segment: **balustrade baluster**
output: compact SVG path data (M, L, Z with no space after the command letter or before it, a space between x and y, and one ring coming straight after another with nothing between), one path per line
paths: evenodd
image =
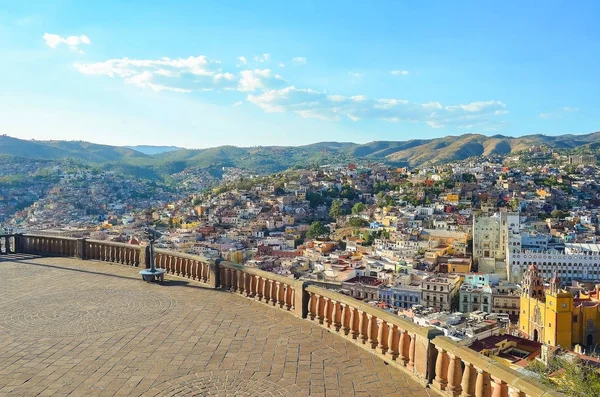
M334 315L334 326L337 333L339 333L341 329L342 325L342 311L341 302L334 301L334 309L333 307Z
M463 373L461 384L462 392L461 397L474 397L475 381L475 370L472 364L467 362L464 362L465 367Z
M376 316L369 314L367 314L367 339L370 344L372 349L376 348L378 344L377 337L377 322L378 320Z
M231 273L231 286L230 291L234 293L237 292L238 277L238 273L237 270L233 270L232 268Z
M283 289L281 286L281 282L277 281L275 281L275 287L274 285L275 291L275 296L276 298L274 302L274 305L279 305L280 308L282 308L284 303L283 298L282 300L281 294Z
M377 337L378 343L378 352L385 355L388 350L388 338L389 328L391 328L391 325L385 321L381 320L378 326L378 333Z
M462 375L461 358L453 354L449 354L450 359L447 378L448 382L448 389L453 396L459 396L463 387L461 387Z
M499 378L495 377L491 377L493 384L493 386L492 397L508 397L508 386L506 382Z
M403 351L403 346L406 339L405 338L404 332L401 332L400 336L397 335L400 331L396 325L390 324L388 336L388 352L390 353L392 360L396 360L399 355L399 352ZM406 365L405 361L401 360L402 365Z
M357 340L360 334L360 329L361 323L360 318L360 314L359 310L355 308L351 308L350 327L351 335L352 339Z
M320 295L316 294L317 304L317 320L319 324L323 324L324 322L325 308L325 302L324 298Z
M445 390L448 382L447 374L448 370L448 359L447 352L443 349L438 347L437 350L438 350L437 355L435 366L435 374L434 385L440 390Z
M327 328L331 328L331 326L333 322L333 308L334 304L331 298L325 298L324 308L325 310L324 315L325 321Z
M368 339L367 333L368 323L367 325L368 319L366 318L366 314L364 311L358 310L359 318L359 334L361 338L361 343L365 344L367 339Z
M408 358L408 362L407 366L411 371L414 370L415 358L415 354L416 342L415 344L416 335L412 334L413 335L409 334L410 342L409 341Z
M509 386L509 397L526 397L526 394L518 389L511 386Z
M489 374L481 369L477 369L477 376L475 390L475 397L491 397L491 386L489 376Z
M315 321L315 320L317 313L317 307L316 294L313 292L309 292L310 297L309 295L308 313L308 317L309 315L311 321Z

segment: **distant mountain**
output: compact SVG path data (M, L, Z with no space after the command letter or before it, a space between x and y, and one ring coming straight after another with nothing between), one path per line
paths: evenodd
M142 145L135 146L123 146L126 148L134 150L147 155L154 155L177 150L181 149L180 147L172 146L162 146Z
M596 150L600 147L600 132L582 135L564 135L556 136L534 135L511 137L500 135L489 136L472 134L431 139L418 139L406 141L377 141L363 144L332 142L323 142L302 146L266 146L246 147L224 146L194 150L165 146L143 146L119 147L82 142L50 141L32 141L0 136L0 154L29 158L52 159L72 158L100 165L106 169L115 169L132 175L149 178L160 178L180 172L190 167L202 167L215 176L219 176L223 167L240 167L257 174L278 172L289 168L317 166L329 163L349 162L361 159L387 162L391 164L417 166L425 164L439 164L482 155L503 155L527 149L533 146L545 146L557 149L570 149L587 146Z
M53 160L70 158L87 162L100 163L115 161L126 161L133 158L147 157L147 155L131 149L107 145L103 145L80 141L48 141L22 140L4 135L0 135L0 154L4 154L19 157L38 159L48 159Z

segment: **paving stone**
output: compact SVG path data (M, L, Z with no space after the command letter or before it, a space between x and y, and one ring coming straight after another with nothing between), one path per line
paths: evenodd
M380 360L341 337L329 333L317 326L274 307L230 293L210 289L186 280L168 276L163 285L145 283L138 276L139 269L100 262L61 258L42 258L30 256L1 256L0 261L0 368L0 396L68 395L103 396L296 396L317 395L330 396L391 395L418 397L429 396L430 392L403 372L387 366Z

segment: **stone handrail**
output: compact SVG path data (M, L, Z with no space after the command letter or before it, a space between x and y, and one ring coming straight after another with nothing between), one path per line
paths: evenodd
M183 277L215 286L215 261L201 256L191 255L183 253L160 249L155 249L155 263L156 267L165 269L166 273L181 277Z
M426 384L430 383L433 374L432 359L435 350L430 342L433 338L444 333L432 327L423 327L378 308L340 293L309 285L304 289L308 294L308 319L320 325L353 341L368 350L375 353L386 361L400 368L421 380Z
M431 387L448 396L506 397L542 397L561 396L563 395L550 389L528 376L522 374L496 361L474 351L464 346L459 345L448 337L441 336L435 338L432 342L435 347L435 356L434 377Z
M303 317L303 307L302 303L304 282L285 277L269 272L250 267L222 261L218 263L219 271L218 286L223 289L251 298L279 307L291 312L300 317Z
M17 251L17 239L16 241L17 236L13 234L7 234L5 235L0 235L0 255L15 254Z
M155 249L155 266L166 269L167 273L205 283L214 288L221 288L278 307L315 323L352 341L423 382L423 386L428 386L445 395L471 397L553 397L562 395L547 388L536 381L443 336L443 332L431 327L422 327L388 312L350 297L315 285L246 266L168 250ZM5 254L21 253L54 256L75 257L84 260L89 259L145 268L149 266L148 247L104 241L48 236L15 234L11 235L0 235L0 253Z

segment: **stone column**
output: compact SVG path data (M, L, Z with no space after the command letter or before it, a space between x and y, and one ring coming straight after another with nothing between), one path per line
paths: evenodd
M407 367L414 372L415 360L416 338L416 335L412 334L414 335L410 335L410 340L408 352L408 363Z
M336 301L333 301L333 319L335 330L338 334L339 333L342 326L342 310L341 303Z
M405 339L405 333L398 329L396 325L389 324L390 327L388 333L388 352L390 353L393 360L396 360L398 356L402 354L403 346ZM394 347L397 338L398 340L398 344L396 350ZM406 361L402 360L402 364L406 366L407 356ZM399 337L396 336L400 333Z
M474 397L475 377L475 370L472 364L468 363L469 362L464 362L465 367L463 373L461 385L462 392L461 397Z
M221 260L217 259L216 260L212 260L208 261L209 269L209 274L208 283L211 287L216 288L220 285L220 268L219 264Z
M80 238L82 239L77 239L77 257L82 260L88 259L87 258L86 253L86 239L84 238Z
M358 310L359 317L358 321L359 325L359 334L361 337L361 341L364 345L365 344L368 338L367 334L368 330L368 320L366 317L366 313L360 310Z
M359 337L361 333L361 329L360 312L358 309L352 308L351 309L350 326L352 339L357 340L358 340Z
M461 385L462 375L461 358L453 354L449 354L450 360L448 371L448 389L453 396L459 396L462 390Z
M502 379L494 377L491 377L493 384L493 388L492 397L509 397L508 392L508 385Z
M324 315L325 321L327 328L331 328L331 326L333 322L333 314L334 316L333 310L334 302L329 298L324 298L325 301L324 306Z
M378 344L377 348L378 352L385 355L388 350L388 336L391 326L390 324L382 320L381 319L378 329L378 333L377 338ZM388 325L389 327L390 329L388 329Z
M440 390L445 390L448 382L447 372L448 370L448 361L447 352L442 348L437 347L438 352L435 367L435 378L433 384Z
M352 327L351 322L352 320L351 315L351 311L352 309L348 304L344 303L340 303L341 308L342 312L342 329L344 333L344 335L348 335Z
M477 369L477 376L475 388L475 397L491 397L491 391L489 379L489 375L481 369Z

